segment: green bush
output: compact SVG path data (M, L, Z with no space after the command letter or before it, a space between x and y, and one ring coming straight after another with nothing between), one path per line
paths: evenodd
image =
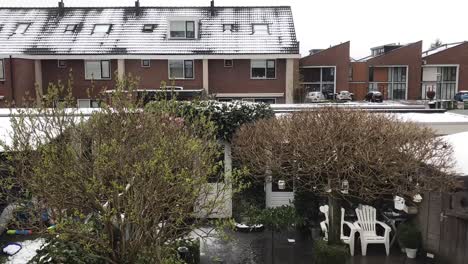
M254 103L237 101L226 103L211 100L203 101L173 101L175 100L166 101L162 100L149 103L146 107L146 110L151 111L162 111L172 113L185 119L190 119L194 117L203 116L207 118L215 124L217 128L218 139L230 140L232 136L238 128L244 124L265 118L270 118L274 117L274 113L268 104L260 103Z
M304 226L312 227L318 225L319 219L319 205L320 197L314 193L309 191L301 190L296 190L294 194L294 206L298 215L304 219Z
M102 264L106 263L105 259L99 256L106 255L102 252L96 252L91 248L85 249L85 246L70 240L63 240L56 237L47 240L47 243L41 249L37 250L37 255L29 263L46 264L58 264L62 263L79 264Z
M406 248L416 249L420 247L422 239L420 230L419 230L415 224L411 223L403 223L399 225L398 230L398 237L401 244Z
M314 264L346 264L347 260L349 257L349 253L348 248L344 245L328 245L326 241L320 240L314 241Z

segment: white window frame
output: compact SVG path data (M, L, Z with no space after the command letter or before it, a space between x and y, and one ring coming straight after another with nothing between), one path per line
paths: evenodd
M14 34L23 34L27 31L30 26L31 23L18 23L16 28L15 29ZM27 26L20 32L18 32L19 28L21 27L19 26Z
M85 80L111 80L112 76L111 78L112 73L111 71L112 67L111 64L111 60L86 60L84 61L85 71ZM99 78L96 78L95 76L92 78L87 78L87 63L89 62L100 62L100 70L101 70ZM109 77L102 78L103 66L103 62L108 62L109 68Z
M65 60L59 60L61 59L57 60L57 67L59 68L63 68L61 69L66 68L67 68L67 61ZM61 65L61 62L65 63L63 64L65 65Z
M223 32L232 32L233 30L233 24L223 24Z
M92 34L109 34L112 28L112 24L103 23L101 24L95 24L93 28ZM107 31L103 32L96 32L96 28L100 26L108 26Z
M189 39L187 40L197 39L198 24L198 20L194 19L186 18L188 19L170 19L168 22L168 38L171 39ZM171 34L171 23L173 23L174 22L184 22L185 27L184 36L182 37L172 37ZM194 26L194 36L189 38L187 36L187 23L189 22L193 22Z
M77 108L100 108L98 107L92 107L92 103L94 102L98 102L99 105L100 101L101 100L89 99L77 99ZM80 107L80 102L87 102L88 104L88 106L86 107Z
M5 66L4 59L0 59L0 81L4 81L5 79Z
M150 68L151 66L151 60L149 59L142 59L141 62L141 67L144 68ZM148 65L145 65L144 62L147 61L148 63Z
M150 33L154 32L155 27L156 29L156 24L144 24L142 30L142 32L146 33Z
M65 32L75 32L77 27L77 24L67 24L65 27ZM72 27L71 29L68 27Z
M277 60L275 59L258 59L252 60L251 58L250 63L250 78L253 80L273 80L277 79L277 66L278 68ZM253 77L252 73L253 67L252 68L253 61L265 61L265 77ZM275 63L275 74L274 78L268 78L267 75L268 65L268 61L274 61Z
M168 60L168 77L171 81L171 79L178 80L194 80L195 78L195 61L193 60ZM182 78L178 77L172 77L171 74L170 62L172 61L182 61L183 63L183 76ZM186 78L185 69L185 62L187 61L192 61L192 78Z
M224 62L224 67L227 68L233 68L234 64L234 60L232 59L225 59ZM228 61L231 61L231 65L229 66L226 65L227 60Z
M257 24L252 24L252 34L257 34L270 35L270 28L269 24L263 23L255 23ZM257 32L255 28L257 27L255 26L266 26L266 31L261 30Z

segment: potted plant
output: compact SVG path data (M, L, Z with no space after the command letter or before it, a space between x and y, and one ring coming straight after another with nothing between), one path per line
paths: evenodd
M420 231L414 224L410 223L404 223L399 226L398 232L399 240L401 244L405 249L408 258L415 258L417 253L418 248L421 246L421 233Z

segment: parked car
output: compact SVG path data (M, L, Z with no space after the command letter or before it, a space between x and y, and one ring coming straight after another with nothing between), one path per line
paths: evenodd
M468 100L468 90L461 90L463 91L459 91L454 97L454 100L462 102L465 100Z
M365 100L371 102L383 102L383 96L381 92L377 91L369 91L365 97Z
M325 99L325 97L322 92L308 92L305 99L306 102L317 102L324 101Z
M353 98L354 94L349 92L350 91L339 91L341 92L337 93L336 98L337 100L342 101L349 101L353 100Z

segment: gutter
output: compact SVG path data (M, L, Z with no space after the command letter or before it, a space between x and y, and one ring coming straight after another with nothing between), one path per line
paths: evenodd
M10 54L9 58L10 72L10 84L11 90L12 102L16 101L15 100L15 96L14 83L13 75L14 71L13 66L12 56Z

